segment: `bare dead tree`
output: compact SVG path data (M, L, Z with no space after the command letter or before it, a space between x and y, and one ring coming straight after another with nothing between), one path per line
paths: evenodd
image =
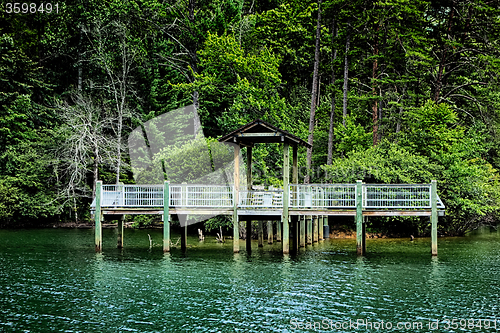
M59 190L59 198L64 207L70 200L76 209L76 198L85 197L95 197L95 190L99 167L111 161L115 145L115 139L106 135L115 119L95 105L90 97L77 92L73 97L73 105L61 102L56 106L63 125L58 128L58 136L64 138L63 142L54 149L54 162L57 166L59 176L64 184ZM89 187L87 182L88 174L92 174L92 190L89 194Z
M101 88L105 94L111 96L114 112L115 110L115 120L111 127L115 135L115 152L114 167L116 174L116 184L118 184L122 167L123 137L125 122L132 117L132 113L129 107L129 98L136 95L132 73L135 67L138 56L138 52L130 43L127 38L128 33L126 24L122 22L113 21L109 25L103 26L97 23L93 29L85 31L91 43L93 53L92 60L97 66L103 70L107 79L104 83ZM109 49L110 45L114 45L118 49L113 52Z

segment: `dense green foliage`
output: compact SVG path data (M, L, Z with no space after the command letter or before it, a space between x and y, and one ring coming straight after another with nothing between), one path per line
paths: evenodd
M126 144L128 135L136 127L164 113L192 103L196 104L206 139L163 149L153 158L168 165L170 178L188 170L192 179L211 171L230 154L216 145L217 138L258 117L307 140L312 88L318 3L313 1L177 0L71 1L60 4L59 13L9 14L2 6L0 35L0 222L18 223L87 218L97 178L107 183L134 182ZM462 234L483 224L497 224L500 191L497 169L500 165L500 1L490 1L365 1L323 0L321 6L317 99L313 102L315 115L311 173L313 182L352 182L358 179L378 183L426 183L436 178L440 196L447 207L447 217L440 219L440 233ZM282 157L279 145L260 145L254 148L254 183L280 185ZM423 234L427 233L426 221L408 219L401 222ZM299 150L299 165L306 166L305 151ZM208 221L208 227L217 227L223 220ZM392 223L393 219L374 221L381 225Z

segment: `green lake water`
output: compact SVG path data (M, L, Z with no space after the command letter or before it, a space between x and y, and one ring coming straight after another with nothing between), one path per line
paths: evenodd
M94 253L92 229L42 229L38 230L0 230L0 332L401 332L500 332L500 232L487 232L468 237L439 239L439 257L430 256L430 239L367 239L367 256L357 258L354 240L331 239L309 247L294 255L282 255L279 243L259 249L255 241L250 256L244 250L244 240L239 254L232 254L232 241L218 245L210 235L204 242L189 237L187 253L183 254L178 246L169 254L162 254L162 230L125 230L125 249L116 249L116 229L103 229L103 253ZM153 245L150 250L148 234L152 237ZM173 235L174 244L178 236Z

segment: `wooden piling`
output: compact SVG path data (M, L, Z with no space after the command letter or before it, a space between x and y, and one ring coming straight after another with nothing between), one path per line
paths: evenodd
M362 226L362 250L363 254L366 254L366 227L367 221L365 220Z
M289 143L284 141L284 150L283 181L283 214L282 218L283 228L283 253L285 254L289 253L289 224L290 220L289 215L289 201L290 197L289 174L289 166L290 162L289 153Z
M358 180L356 184L356 246L358 255L364 255L364 240L363 225L362 202L362 181Z
M268 240L268 244L273 244L273 222L274 221L271 220L267 221L267 226Z
M437 208L437 181L432 179L431 186L431 241L431 250L432 256L437 256L437 225L438 221Z
M169 252L170 250L170 224L169 203L169 197L170 199L169 190L169 183L168 181L164 181L163 194L163 251L165 252Z
M316 215L315 214L312 218L312 222L313 232L312 230L313 236L313 243L319 242L318 241L318 216Z
M263 222L264 221L260 220L258 222L258 247L263 247L264 237Z
M312 233L313 233L312 222L312 216L308 215L306 217L307 231L306 240L307 244L312 244L313 240Z
M300 234L300 239L299 243L300 247L305 247L306 243L306 232L305 227L306 225L305 220L305 216L301 215L299 216L300 224L299 222Z
M186 225L185 226L181 228L181 250L182 252L186 252L187 248L187 223L188 225L187 216L185 221Z
M118 220L118 226L117 247L118 248L120 249L123 248L123 241L124 223L125 215L121 215Z
M299 236L298 216L290 216L291 226L292 242L292 246L293 252L297 252L299 248Z
M319 241L323 241L324 239L324 230L323 232L324 226L324 220L325 216L324 215L320 215L318 219L319 223L318 222L319 234Z
M252 226L252 222L251 220L247 220L246 223L246 249L247 253L251 253L251 240Z
M281 238L282 232L281 221L276 221L276 240L277 242L281 242L282 236Z
M97 252L101 252L102 250L102 227L101 222L103 218L101 211L102 184L102 181L97 181L96 184L96 193L95 216L95 251Z

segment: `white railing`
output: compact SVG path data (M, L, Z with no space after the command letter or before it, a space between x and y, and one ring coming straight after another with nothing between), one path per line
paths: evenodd
M163 186L159 185L102 185L102 197L101 206L106 207L159 207L163 206Z
M431 184L409 185L362 184L362 209L431 209ZM323 209L344 208L351 209L356 207L357 184L290 184L289 207L298 209L317 208ZM169 188L170 195L169 202L171 207L195 207L228 208L233 207L233 196L234 190L233 186L215 185L171 184ZM102 185L101 207L163 207L163 185ZM283 205L283 189L262 190L240 191L238 207L245 208L258 208L281 209ZM441 200L437 195L437 208L442 209L446 208ZM95 208L95 199L91 206Z
M368 209L375 208L412 209L431 208L431 184L417 185L396 185L376 184L378 185L363 184L363 207Z
M290 207L297 208L355 208L356 204L356 184L292 184L290 187Z
M203 207L220 208L233 207L233 190L232 186L210 185L187 185L183 184L170 185L170 206L187 207Z
M239 202L238 206L244 208L283 208L283 190L276 189L266 191L262 190L242 191L239 192Z

